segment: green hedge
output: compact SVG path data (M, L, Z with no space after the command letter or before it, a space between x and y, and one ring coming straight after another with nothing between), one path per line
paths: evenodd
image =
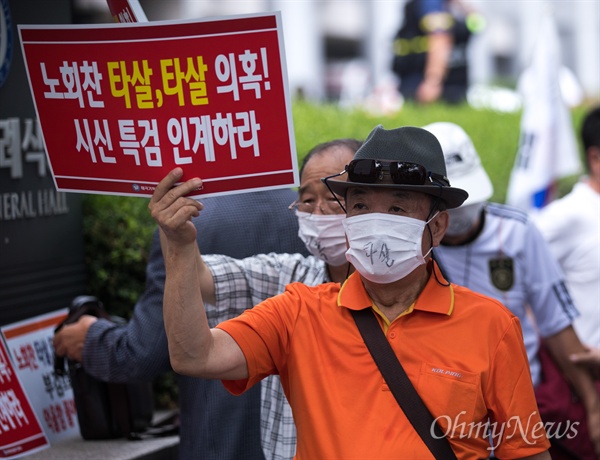
M83 222L86 265L89 271L89 293L101 299L110 313L129 318L133 307L144 287L145 277L145 268L148 258L151 240L155 225L148 210L148 199L141 198L98 195L86 195L83 200Z
M400 112L391 116L373 116L360 110L346 111L334 105L322 107L315 110L313 106L303 103L296 103L293 108L293 115L296 135L297 149L300 157L311 148L314 144L337 137L351 137L364 138L378 123L388 129L400 126L421 126L438 121L450 121L461 125L472 139L474 144L482 159L483 165L490 173L495 191L493 200L503 202L505 198L505 184L507 184L519 141L519 132L520 114L475 110L467 105L453 106L439 104L424 107L407 103Z
M476 110L466 105L452 106L437 104L424 107L407 103L399 113L389 116L375 116L359 110L347 110L335 105L315 105L297 100L292 107L297 152L300 161L309 149L318 143L341 137L353 137L363 139L375 125L381 124L388 129L404 125L421 126L437 121L451 121L462 126L470 136L494 185L493 201L505 202L506 190L518 145L521 113L500 113L489 110ZM144 287L145 271L152 236L155 226L147 208L148 200L140 198L86 195L84 199L84 232L87 266L89 270L89 293L98 296L105 304L109 312L128 318L137 299ZM578 128L585 109L579 108L573 112L574 125ZM562 192L567 191L574 182L573 178L563 181ZM165 386L174 394L171 381Z

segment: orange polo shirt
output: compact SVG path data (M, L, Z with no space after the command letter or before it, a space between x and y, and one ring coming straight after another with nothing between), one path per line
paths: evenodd
M365 345L349 310L369 308L373 305L356 272L341 286L332 282L311 288L299 283L289 284L285 293L269 299L234 319L221 323L218 327L230 334L242 349L247 361L249 378L238 381L222 381L230 392L240 394L269 374L280 374L282 385L293 411L297 432L297 459L429 459L433 457L399 407ZM496 457L509 459L529 456L546 450L550 447L539 417L518 319L497 301L456 285L442 286L432 276L409 313L396 318L387 328L386 336L416 389L449 438L458 459L478 459L489 457L487 433L491 433Z

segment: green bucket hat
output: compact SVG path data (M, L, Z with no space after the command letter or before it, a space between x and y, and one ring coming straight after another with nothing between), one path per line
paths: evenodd
M387 130L378 124L371 132L361 147L356 151L353 162L346 166L345 170L338 175L322 179L331 191L340 196L345 196L349 187L372 187L398 189L423 193L437 197L444 201L448 209L458 207L468 198L468 193L462 189L451 187L446 176L446 169L443 151L436 137L430 132L424 129L410 126ZM353 163L368 165L375 162L364 161L356 163L356 160L377 160L379 169L376 175L369 182L355 179L351 182L348 171L353 169ZM396 178L387 166L390 162L395 163L402 163L397 168ZM417 185L412 180L415 172L420 172L422 179ZM399 173L405 169L410 171L410 180ZM346 181L335 180L334 177L346 174Z

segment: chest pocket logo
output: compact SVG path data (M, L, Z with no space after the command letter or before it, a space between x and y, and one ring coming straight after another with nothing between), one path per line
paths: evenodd
M513 259L509 257L500 257L489 260L489 269L491 282L496 288L502 291L508 291L513 287L514 281L514 272Z
M482 420L487 413L487 409L480 388L480 378L479 374L459 369L452 369L430 363L422 363L418 383L418 392L429 409L440 425L443 432L448 433L450 437L460 436L461 426Z

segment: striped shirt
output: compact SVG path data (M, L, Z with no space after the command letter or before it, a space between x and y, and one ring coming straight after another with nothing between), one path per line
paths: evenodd
M520 319L534 386L540 382L540 365L537 355L539 347L539 337L548 337L568 327L578 314L566 286L563 273L537 228L524 212L508 206L489 202L485 207L483 228L474 241L458 246L441 245L434 249L434 254L447 280L499 300Z

